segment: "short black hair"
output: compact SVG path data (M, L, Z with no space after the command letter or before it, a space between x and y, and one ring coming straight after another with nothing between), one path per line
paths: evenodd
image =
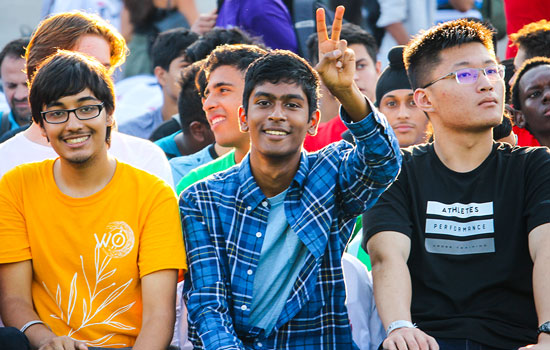
M494 56L493 37L493 33L482 23L471 21L464 19L445 22L431 28L415 37L406 47L404 51L404 62L411 85L414 90L427 84L430 77L430 73L441 60L440 55L441 51L451 48L470 43L481 43Z
M230 45L226 44L218 47L210 54L202 68L208 81L210 73L221 66L231 66L244 73L253 61L267 53L267 51L255 45L246 45L242 44ZM204 89L199 91L200 95L204 98ZM197 90L202 87L197 86Z
M160 33L155 40L151 49L151 55L153 67L161 66L166 72L169 68L171 62L175 59L185 55L186 49L199 38L198 34L192 32L185 28L174 28Z
M230 28L228 29L216 27L203 35L195 42L186 49L186 55L189 62L193 62L201 60L205 58L218 46L226 44L230 45L235 44L240 44L257 45L264 48L263 43L260 38L253 37L244 31L236 27Z
M515 79L511 88L512 102L514 109L519 110L522 108L521 101L519 96L519 92L520 88L519 89L521 79L524 75L527 72L531 69L543 65L550 65L550 58L546 57L536 57L525 61L518 71Z
M178 99L178 110L180 119L181 129L184 134L187 134L189 130L189 125L194 121L201 122L209 127L204 110L202 108L202 102L197 90L195 83L195 78L200 71L205 60L201 60L193 63L193 64L185 68L182 73L181 90Z
M11 57L25 59L25 52L26 48L29 44L30 38L21 38L10 41L8 44L6 44L0 53L0 67L6 57L11 56ZM0 75L1 78L1 72Z
M340 38L347 41L348 45L357 44L363 45L374 63L378 62L377 61L378 48L375 37L357 25L350 23L343 23ZM312 65L316 65L319 61L318 52L318 39L316 31L310 35L307 41L307 45L309 60ZM328 32L331 36L332 27L328 27Z
M45 59L41 64L33 77L30 87L29 98L33 121L42 127L45 125L41 113L43 106L51 103L65 96L70 96L75 95L87 88L90 89L94 96L104 104L104 107L108 115L113 115L115 107L115 101L114 84L108 73L107 69L98 61L94 58L77 52L63 50L59 50L57 53ZM106 142L110 145L110 137L111 127L107 126Z
M517 32L510 35L510 39L512 44L522 49L525 53L525 58L527 59L539 56L546 57L550 57L550 21L546 20L541 20L539 21L527 24Z
M276 84L280 82L292 84L296 84L302 88L308 100L308 119L318 108L320 81L319 75L309 64L305 59L287 50L272 50L267 54L251 63L245 75L245 84L243 94L243 106L246 113L248 112L249 98L254 88L258 85L265 82Z

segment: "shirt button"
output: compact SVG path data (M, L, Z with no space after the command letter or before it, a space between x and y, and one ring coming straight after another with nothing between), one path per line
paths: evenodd
M251 211L252 209L252 207L251 206L247 206L246 210L247 208L247 211Z
M263 207L267 207L268 205L269 204L265 201L264 201L261 203Z
M256 235L256 237L260 238L262 235L262 233L261 232L257 232Z
M250 268L247 272L248 275L252 275L253 273L253 272Z
M246 311L247 310L247 306L246 305L242 305L241 308L241 310Z

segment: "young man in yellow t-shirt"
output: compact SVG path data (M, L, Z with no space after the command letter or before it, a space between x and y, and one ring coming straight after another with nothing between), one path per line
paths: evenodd
M174 326L176 286L178 269L187 269L176 198L169 186L157 177L118 161L108 154L114 107L113 83L104 66L93 58L75 52L61 51L45 61L32 80L29 98L34 122L38 125L60 158L22 165L5 174L0 181L0 307L5 325L19 328L27 338L32 348L69 350L96 347L147 349L166 349L170 342Z

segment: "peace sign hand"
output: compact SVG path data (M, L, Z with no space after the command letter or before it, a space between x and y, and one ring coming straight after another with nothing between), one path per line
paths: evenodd
M355 56L353 51L347 47L347 42L344 40L340 40L340 36L345 8L342 6L337 6L335 13L335 17L333 22L331 38L329 40L325 17L325 13L323 8L317 9L316 15L319 56L319 62L316 68L324 82L331 92L336 95L338 90L349 89L352 85L355 72Z
M337 6L335 13L335 17L333 22L331 38L329 40L325 19L325 13L323 8L319 8L316 13L319 56L319 64L315 67L324 83L330 91L340 102L352 120L357 121L361 120L371 112L370 106L354 82L355 68L355 55L353 51L347 47L347 42L344 40L340 40L344 10L344 6Z

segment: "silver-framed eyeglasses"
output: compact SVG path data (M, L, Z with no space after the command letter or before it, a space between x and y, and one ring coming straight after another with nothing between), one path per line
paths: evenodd
M496 81L500 80L504 78L505 70L505 65L496 65L492 66L483 68L466 68L455 71L447 74L426 84L423 88L426 88L441 80L449 78L455 77L458 84L474 84L478 80L480 71L486 76L488 80L492 81Z
M70 113L73 112L78 120L87 120L95 118L99 116L104 107L104 102L99 104L87 105L72 109L60 109L56 110L44 111L40 112L43 118L47 123L52 124L61 124L67 122L69 118Z

